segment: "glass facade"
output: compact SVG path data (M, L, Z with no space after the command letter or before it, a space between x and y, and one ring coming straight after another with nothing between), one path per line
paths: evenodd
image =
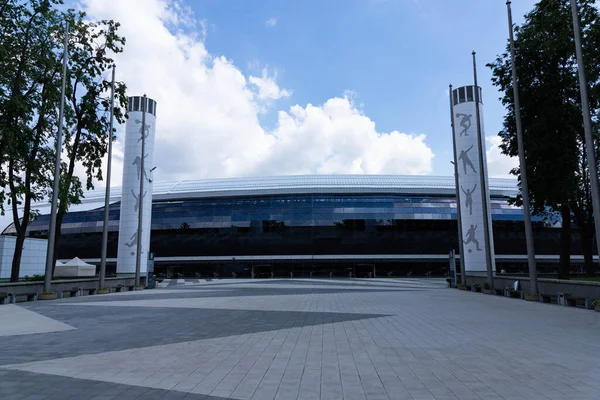
M416 196L384 194L296 194L154 201L152 219L151 250L157 258L172 257L191 257L284 256L332 256L339 261L330 261L327 267L341 273L335 262L345 262L348 255L359 255L363 257L357 264L378 260L384 255L446 255L452 249L458 250L456 203L452 196ZM65 216L59 245L58 258L65 259L75 257L97 259L100 253L103 208L69 213ZM496 254L526 255L522 210L509 204L506 198L493 197L491 204ZM560 243L558 229L546 226L537 218L534 228L536 253L554 255ZM116 257L119 220L119 203L111 205L108 258ZM47 235L49 216L43 215L30 224L30 236L43 237ZM447 261L441 260L422 267L428 270L447 267ZM192 264L188 262L185 268L215 268L220 264ZM396 268L416 269L409 262L395 260ZM312 265L311 261L304 260L295 264ZM10 227L3 233L11 235L15 231ZM238 261L229 261L227 269Z
M456 202L453 198L437 197L386 195L303 195L181 200L177 201L155 201L152 210L152 230L197 229L201 228L210 229L252 228L256 230L258 226L315 227L337 226L352 221L363 220L365 225L382 226L390 226L406 220L457 220ZM62 227L63 234L72 234L102 232L103 208L89 211L68 213L65 217ZM523 214L520 208L509 205L506 199L491 200L492 217L493 221L523 221ZM48 230L49 215L43 215L30 224L30 233ZM109 231L118 231L119 205L113 204L109 214ZM9 234L14 233L14 229L10 228L4 232Z
M307 175L299 176L254 177L155 183L153 188L152 229L150 248L155 255L156 266L178 274L180 270L192 276L196 273L211 276L213 272L230 274L234 271L248 275L251 269L260 267L270 273L279 271L280 277L301 271L302 277L319 271L327 276L332 272L339 276L347 276L350 267L354 273L374 270L373 265L377 264L377 274L391 273L395 276L412 271L442 271L448 267L447 255L450 250L459 251L454 177L382 175ZM497 267L517 271L526 270L525 256L526 252L522 209L509 204L508 199L518 194L516 181L504 179L490 179L491 206ZM99 261L104 215L104 189L86 192L85 199L64 217L57 258L64 259L76 257ZM534 237L536 254L556 256L561 245L559 230L534 217ZM117 255L120 203L110 205L108 247L108 259L115 259ZM34 205L41 215L29 225L29 236L45 238L48 234L49 208L47 202ZM460 97L468 98L476 93L468 88L453 92L457 102ZM577 253L581 247L578 236L574 231L571 248ZM113 202L121 197L121 188L112 188ZM16 234L10 225L2 234ZM110 269L115 272L115 263L109 260Z

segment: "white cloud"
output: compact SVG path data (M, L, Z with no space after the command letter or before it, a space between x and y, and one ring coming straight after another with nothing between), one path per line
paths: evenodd
M398 132L382 133L376 131L374 122L360 112L349 97L329 99L323 106L314 106L310 104L305 107L293 106L288 112L280 111L277 128L272 132L274 139L267 150L267 155L257 169L258 174L267 174L272 170L282 174L309 173L379 173L424 174L430 172L433 152L425 145L425 135L410 135Z
M277 18L271 17L273 18L270 18L265 22L266 26L270 27L274 27L276 26L278 21Z
M486 137L486 141L489 147L486 153L487 158L488 174L490 177L499 178L510 178L515 179L514 175L510 175L511 168L512 169L519 166L518 157L509 157L506 155L502 154L500 148L498 147L501 143L501 138L498 136Z
M261 77L250 76L248 80L250 83L258 88L258 98L262 100L276 100L285 97L289 97L291 94L290 90L282 89L278 86L276 82L277 74L275 73L273 77L269 77L267 68L264 68Z
M157 101L157 134L155 148L154 163L158 168L154 176L157 181L238 176L310 173L393 173L422 174L431 172L433 154L425 142L425 136L392 132L378 132L373 121L355 104L351 95L332 98L320 105L295 105L277 114L276 127L272 132L265 131L259 121L259 115L268 107L275 107L277 99L290 96L292 91L279 87L276 74L263 69L261 76L246 76L226 57L208 53L202 35L185 33L183 27L192 24L189 12L168 0L130 0L126 1L82 0L83 7L92 19L112 18L122 23L120 32L127 40L125 51L116 58L117 79L127 82L129 95L147 94ZM119 162L114 162L113 183L120 181Z

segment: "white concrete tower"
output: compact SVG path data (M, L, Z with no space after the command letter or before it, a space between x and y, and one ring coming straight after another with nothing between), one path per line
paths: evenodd
M156 101L146 97L146 106L143 107L143 96L128 97L128 118L126 122L126 127L120 216L117 268L117 274L134 274L136 267L136 257L138 234L138 212L140 205L142 208L142 246L140 272L142 276L146 274L150 241L152 202L152 180L150 171L153 167L153 155L155 139L156 107ZM144 131L145 141L145 155L142 155L142 131L143 109L145 109L145 127ZM143 190L144 194L140 195L140 179L144 179ZM142 157L144 157L144 170L141 164Z
M474 86L467 86L454 89L452 93L454 136L456 151L456 159L461 210L462 237L465 254L461 254L466 273L484 274L487 270L487 264L491 263L491 268L495 273L495 262L489 192L485 139L483 124L482 102L481 87L478 94L481 136L479 136L477 126L477 107L475 101L476 95ZM488 235L484 234L487 225Z

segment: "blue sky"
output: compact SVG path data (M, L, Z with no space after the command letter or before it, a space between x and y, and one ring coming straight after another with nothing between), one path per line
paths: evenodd
M471 51L477 51L479 83L483 88L485 134L497 140L505 111L491 82L491 70L485 66L506 49L508 30L505 0L121 0L75 0L92 20L112 19L121 23L120 34L128 39L123 53L116 56L117 79L125 82L131 95L146 93L158 102L155 180L163 181L244 176L347 173L431 175L453 175L448 89L450 83L456 87L473 84ZM501 155L496 145L488 141L488 170L492 177L507 177L518 161ZM521 23L525 13L531 10L536 0L516 0L513 5L514 22ZM116 166L122 162L122 142L117 141ZM120 126L118 136L125 134Z
M206 48L210 53L224 55L246 74L257 74L264 65L278 72L277 84L293 91L292 96L279 101L277 109L284 109L294 104L321 104L331 97L340 96L347 90L353 90L364 111L376 124L378 131L398 130L402 132L427 134L427 143L435 154L432 174L450 175L451 148L447 91L449 83L459 86L473 83L471 51L476 50L479 70L479 81L484 90L486 136L495 135L501 127L504 110L498 99L499 94L491 84L491 72L485 65L504 50L508 34L505 2L501 0L327 0L280 1L276 0L247 1L236 0L186 0L197 19L206 21ZM513 15L516 23L521 23L523 15L535 5L533 0L513 1ZM261 117L263 125L269 129L276 122L273 111Z

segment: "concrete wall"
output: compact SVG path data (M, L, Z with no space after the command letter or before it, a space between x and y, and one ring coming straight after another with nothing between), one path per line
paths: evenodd
M90 289L99 289L99 282L97 278L92 279L52 280L52 291L58 292L60 291L69 290L75 287L85 290ZM12 293L16 295L23 293L37 293L38 295L43 292L43 282L21 282L17 283L0 283L0 292ZM135 284L135 277L130 276L128 277L106 278L106 287L115 287L118 285L123 285L127 286ZM142 277L140 281L141 285L145 285L145 277Z
M24 245L20 269L20 277L27 275L31 276L37 274L41 275L45 274L45 267L47 247L47 239L42 239L26 238ZM16 237L12 236L6 236L2 235L0 238L0 279L9 279L11 274L11 269L16 243Z

